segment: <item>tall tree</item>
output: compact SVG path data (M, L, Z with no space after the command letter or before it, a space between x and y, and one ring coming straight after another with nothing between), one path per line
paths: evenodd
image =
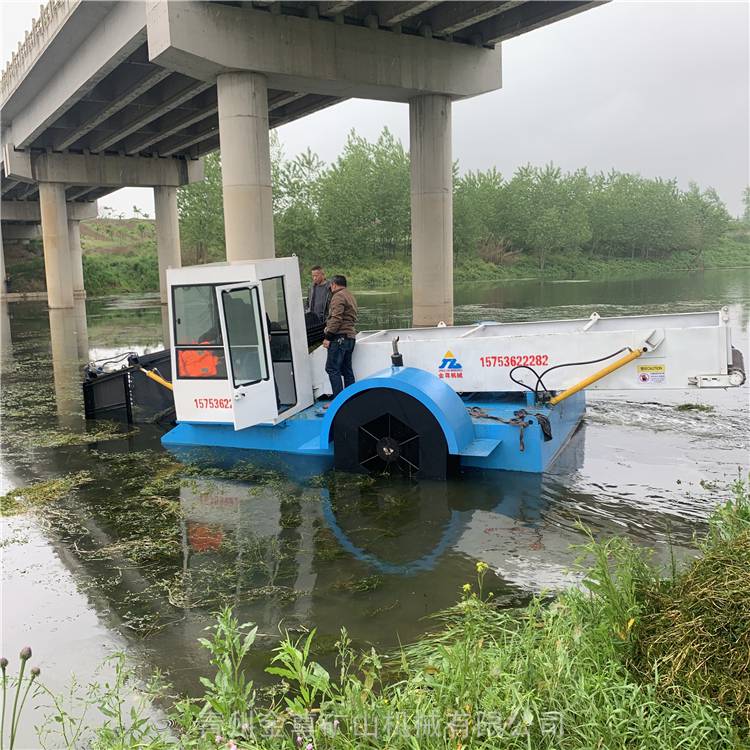
M518 170L508 184L506 195L513 208L509 218L509 228L514 245L526 249L536 256L540 272L544 272L547 259L551 253L579 249L592 238L585 199L586 187L585 173L577 173L563 176L559 168L551 165L542 168L527 166Z
M221 165L220 154L216 152L204 157L205 176L202 181L192 183L179 189L177 195L182 251L189 261L197 264L224 259L225 255Z
M320 191L321 181L325 173L325 166L318 156L308 150L290 161L282 160L277 164L274 186L275 222L275 238L277 255L299 255L307 264L313 264L322 259L321 255L325 254L321 243L319 215Z

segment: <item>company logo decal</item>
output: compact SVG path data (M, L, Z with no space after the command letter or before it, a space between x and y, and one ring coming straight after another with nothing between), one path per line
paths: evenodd
M463 378L463 368L461 364L452 352L453 351L447 350L438 368L438 374L440 378Z

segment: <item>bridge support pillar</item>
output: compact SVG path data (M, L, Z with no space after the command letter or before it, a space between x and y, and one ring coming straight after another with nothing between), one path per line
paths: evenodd
M86 348L87 346L87 334L78 330L82 323L78 309L79 304L85 306L83 299L73 304L73 309L48 309L49 318L52 367L54 390L59 424L65 428L74 430L80 427L82 420L80 413L80 369L82 346L79 333L86 336ZM84 358L88 361L88 349Z
M177 188L167 186L154 187L154 199L159 275L161 304L167 304L167 293L166 272L168 268L181 268L181 254L177 198Z
M431 94L417 97L409 101L410 129L412 262L413 326L431 326L443 321L448 324L453 324L453 224L452 191L451 101L448 96Z
M0 222L0 300L5 300L6 296L6 273L4 255L4 248L2 236L2 226Z
M74 307L73 285L65 192L65 184L50 182L39 182L39 193L48 305L50 309Z
M83 300L86 296L83 272L82 253L80 234L80 221L68 220L68 232L70 255L70 263L74 298Z
M270 258L275 256L273 221L267 85L265 76L251 72L233 72L219 75L217 79L220 146L222 155L223 199L225 222L226 256L228 261Z

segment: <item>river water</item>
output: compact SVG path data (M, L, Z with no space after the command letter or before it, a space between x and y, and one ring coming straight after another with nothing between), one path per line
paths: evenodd
M575 584L572 546L586 541L581 522L595 535L624 535L654 550L658 562L689 554L713 507L727 498L726 486L749 469L748 390L664 392L639 399L633 391L591 395L586 420L550 473L540 476L506 473L464 476L440 483L326 474L301 482L247 465L241 472L184 475L159 445L160 427L142 426L128 434L103 434L101 425L85 425L79 381L80 362L132 349L142 352L162 349L163 321L157 297L92 299L74 315L48 312L40 303L16 303L2 308L2 492L32 482L87 472L85 484L36 512L3 519L2 651L7 656L30 644L51 688L63 689L73 673L88 681L109 652L125 649L135 663L162 669L181 692L195 693L208 661L196 641L221 605L234 604L241 619L258 623L260 635L253 662L254 676L263 683L262 668L281 631L317 628L318 657L326 661L342 625L358 645L387 649L414 638L432 625L427 616L457 601L462 584L475 578L475 563L482 559L491 565L486 586L506 606L521 604L536 593ZM456 290L456 323L490 320L517 321L612 315L730 309L734 343L749 357L750 268L611 282L543 283L535 281L461 287ZM410 301L407 293L359 293L362 329L408 325ZM96 443L77 437L88 430L101 430ZM686 402L704 409L679 410Z

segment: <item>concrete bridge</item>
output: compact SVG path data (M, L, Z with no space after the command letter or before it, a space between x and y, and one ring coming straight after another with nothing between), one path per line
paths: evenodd
M147 2L50 0L2 74L0 93L3 231L7 237L42 230L49 307L72 308L75 296L84 294L78 221L94 213L96 199L127 185L154 188L158 254L162 285L165 268L180 265L176 188L202 177L201 157L221 146L227 260L274 256L269 130L351 97L408 103L410 120L412 251L414 278L414 324L425 325L453 319L451 102L501 87L501 42L592 7L598 2L340 2L212 2L153 0Z

